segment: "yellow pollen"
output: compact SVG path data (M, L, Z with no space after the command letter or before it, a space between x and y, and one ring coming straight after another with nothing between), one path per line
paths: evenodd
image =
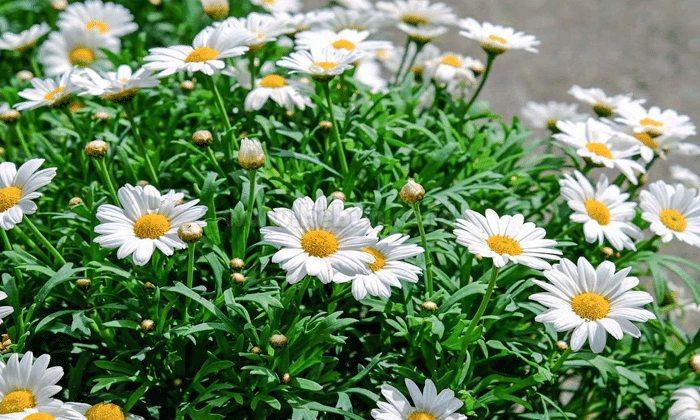
M351 51L355 49L357 47L352 42L342 39L337 41L336 41L331 44L335 49L343 49Z
M22 196L22 190L20 187L10 186L8 187L0 188L0 213L5 211L13 207L18 203Z
M571 300L571 307L574 312L582 318L593 321L606 317L610 310L610 305L607 299L597 293L587 292L578 295Z
M660 219L663 224L668 228L672 230L677 232L681 232L685 231L687 226L687 222L685 218L681 213L676 210L672 209L663 209L659 214Z
M69 56L69 60L72 65L77 65L81 67L85 67L90 65L96 59L95 54L90 48L81 46L75 48L70 51Z
M606 205L596 200L586 200L584 204L588 214L591 218L595 220L601 225L608 225L610 221L610 213Z
M605 144L599 143L586 143L586 149L595 154L609 159L613 158L611 153L609 149Z
M390 52L386 50L382 49L376 51L376 56L381 60L386 60L389 58L390 54Z
M521 254L522 250L518 242L511 238L510 237L499 234L491 237L486 241L491 250L500 255L506 254L512 256L516 256Z
M286 80L281 76L273 74L264 77L260 82L260 86L266 88L279 88L283 87L287 85Z
M122 83L125 84L129 81L128 80L127 78L122 78L118 80Z
M400 20L407 24L415 26L427 24L431 22L426 17L412 14L401 15Z
M104 34L109 31L109 28L107 24L101 21L93 20L86 22L86 30L88 31L94 28L98 28L99 32L102 34Z
M45 100L54 100L57 93L61 93L64 92L64 87L59 87L47 93L46 94L44 97Z
M497 42L503 45L505 45L507 44L507 40L501 37L499 37L495 35L489 35L488 38L489 40Z
M663 125L663 123L649 118L645 118L641 120L640 119L640 124L643 125L651 125L657 127L662 127Z
M35 413L27 416L22 419L24 420L55 420L55 417L47 413Z
M272 5L273 4L274 4L276 0L261 0L267 3Z
M125 416L121 408L115 404L109 403L99 403L89 408L85 413L85 417L89 420L125 420Z
M36 406L34 395L29 390L19 389L8 393L0 401L0 414L6 414L20 412L28 408L32 408Z
M365 247L367 248L362 248L362 250L372 255L376 260L372 263L368 264L372 272L376 272L384 267L386 263L386 259L384 255L379 251L373 248Z
M460 67L461 63L460 64L460 60L456 55L452 54L448 54L450 55L445 56L441 61L442 64L449 65L455 67Z
M152 239L156 239L164 235L170 228L170 223L167 217L160 214L154 214L156 213L142 216L133 224L133 229L136 236L142 239L148 238Z
M650 132L647 132L643 133L637 133L633 134L633 136L645 145L653 149L657 149L658 148L658 144L654 141L653 137Z
M422 411L415 411L406 419L409 420L438 420L434 416L426 412Z
M311 64L313 65L311 66L316 66L320 67L324 70L329 70L334 69L338 66L334 63L330 62L315 62Z
M184 62L202 62L212 60L219 56L219 52L211 48L207 47L201 47L195 49L185 58Z
M321 229L316 229L305 232L301 239L301 246L308 254L312 256L324 258L336 252L338 248L338 242L335 236L331 233Z

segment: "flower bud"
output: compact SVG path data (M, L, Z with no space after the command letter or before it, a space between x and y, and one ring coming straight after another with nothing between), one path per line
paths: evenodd
M149 185L149 182L145 180L141 180L136 183L137 188L138 187L142 187L143 188L148 185Z
M241 147L238 156L238 163L244 168L250 170L254 170L258 169L264 165L266 158L261 146L260 142L256 139L251 140L244 138L241 143Z
M260 355L262 353L262 349L260 347L256 346L251 349L251 353L258 355Z
M183 383L182 379L178 378L174 378L176 379L173 379L173 385L177 387L180 387Z
M700 375L700 354L695 354L690 357L689 364L690 367L696 374Z
M84 291L88 291L91 285L91 280L89 279L79 279L75 281L78 288Z
M614 250L610 247L603 247L601 250L601 251L605 257L606 258L611 258L613 255L614 257Z
M563 351L567 350L569 347L569 345L564 341L560 340L555 343L555 344L558 349L558 350Z
M332 193L331 194L331 198L334 200L339 199L337 200L346 201L346 197L344 193L340 191L336 191Z
M141 327L143 332L148 333L153 331L155 324L153 320L147 319L142 321L140 325Z
M319 122L319 127L324 129L329 130L333 128L332 122L328 121L323 121Z
M99 111L101 112L96 112L92 117L93 120L95 121L102 122L106 121L110 119L110 114L104 111Z
M161 5L162 1L163 0L149 0L150 4L154 5L152 6L157 6Z
M438 309L438 305L434 302L430 301L427 301L422 303L422 308L427 311L432 312Z
M231 273L230 279L236 283L240 284L245 282L245 278L243 274L237 272L232 274Z
M32 72L27 70L20 70L16 75L17 79L23 82L26 82L32 79L34 76Z
M3 334L0 338L0 350L3 354L7 353L11 351L10 347L12 344L12 342L8 334Z
M15 124L20 118L20 114L17 110L13 109L8 109L8 110L1 112L0 113L0 120L6 124Z
M282 377L282 382L285 384L287 384L291 382L291 375L288 373L284 373Z
M193 81L189 80L183 80L185 81L181 82L181 89L185 91L190 91L194 89L195 85Z
M229 12L229 5L228 0L201 0L202 5L207 16L214 20L220 20L228 16Z
M230 267L235 270L241 270L245 265L244 261L240 258L234 258L230 260Z
M81 205L83 204L83 200L79 197L74 197L70 199L68 205L71 207Z
M212 133L207 130L197 130L192 136L192 140L195 145L201 148L204 148L210 145L213 139Z
M153 283L149 282L145 282L144 284L144 288L149 289L155 289L155 285Z
M90 142L85 146L85 151L88 156L97 159L101 158L105 156L109 148L107 143L101 140L94 140Z
M50 7L55 11L63 11L67 6L68 5L67 0L51 0L50 3Z
M404 186L400 191L400 198L407 204L413 204L422 201L425 195L425 190L422 185L418 184L410 177L407 182Z
M287 346L288 342L288 341L287 337L281 334L275 334L271 336L269 341L272 347L276 349L282 349Z
M178 230L178 235L181 240L186 243L194 243L198 241L202 238L203 234L203 230L201 226L194 222L190 222L182 224Z

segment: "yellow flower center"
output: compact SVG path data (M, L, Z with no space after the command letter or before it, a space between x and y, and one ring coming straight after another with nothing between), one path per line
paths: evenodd
M81 67L85 67L90 65L96 59L95 54L90 48L86 47L76 47L70 51L69 56L69 60L72 65L77 65Z
M633 134L633 136L645 145L653 149L657 149L658 148L658 144L654 141L653 137L650 132L647 132L643 133L637 133Z
M545 123L548 129L552 131L558 131L557 124L558 120L556 119L550 119L545 122Z
M441 61L442 64L449 65L457 68L461 66L460 60L457 56L453 54L448 54L450 55L445 56Z
M677 232L681 232L685 231L687 226L687 222L685 218L681 213L676 210L672 209L665 209L660 212L659 215L661 222L668 228L672 230Z
M506 254L512 256L516 256L521 254L522 250L518 242L511 238L510 237L499 234L491 237L486 241L491 250L500 255Z
M597 293L587 292L578 295L571 300L571 307L574 312L582 318L593 321L603 318L610 312L610 305L607 299Z
M400 20L407 24L415 26L422 25L430 23L429 19L425 18L427 17L411 14L405 14L400 17Z
M274 4L276 0L261 0L264 1L266 3L270 4L270 5Z
M170 228L170 224L168 218L160 214L149 214L141 217L134 223L133 229L136 236L142 239L148 238L152 239L156 239L164 235Z
M422 411L416 411L411 414L407 419L408 420L438 420L434 416L426 412Z
M114 404L110 403L107 404L103 403L99 403L89 408L85 413L85 417L89 420L125 420L125 415L120 407Z
M507 44L507 40L501 37L494 35L489 35L488 38L489 40L500 43L500 44L505 45Z
M357 47L352 42L342 39L330 44L336 49L343 49L351 51L355 49Z
M0 213L5 211L13 207L18 203L22 196L22 190L20 187L10 186L8 187L0 188Z
M29 390L19 389L8 393L0 401L0 414L4 414L20 412L28 408L32 408L36 406L34 395Z
M372 263L368 264L372 272L376 272L384 267L386 263L386 259L384 255L379 251L373 248L365 247L367 248L362 248L362 250L372 255L376 260Z
M599 103L597 103L593 105L593 109L596 114L600 117L605 118L612 116L614 112L612 108L609 106Z
M89 31L94 28L98 28L99 32L102 34L104 34L109 31L109 28L107 24L101 21L95 20L91 20L86 23L86 30Z
M586 148L591 152L595 154L606 158L611 159L613 158L611 153L609 149L605 144L599 143L587 143Z
M378 50L377 49L376 54L377 58L381 60L385 60L389 59L390 55L390 52L386 50L382 49Z
M313 65L311 66L316 66L320 67L324 70L329 70L334 69L338 66L334 63L330 62L315 62L311 64Z
M55 417L47 413L35 413L27 416L22 419L24 420L55 420Z
M338 248L338 242L335 236L331 233L321 229L316 229L305 232L301 239L301 246L308 254L312 256L324 258L336 252Z
M47 100L54 100L57 93L61 93L64 92L64 87L59 87L45 94L44 99Z
M184 62L188 63L189 62L202 62L212 60L219 56L219 52L211 48L207 47L201 47L195 49L185 58Z
M279 88L283 87L287 85L286 80L281 76L273 74L266 76L262 79L260 83L261 87L268 88Z
M641 125L649 126L647 133L653 137L657 137L662 134L662 127L664 126L663 122L657 121L649 118L645 118L639 121Z
M596 200L586 200L584 204L589 216L590 217L595 220L601 225L608 225L610 221L610 213L606 205Z

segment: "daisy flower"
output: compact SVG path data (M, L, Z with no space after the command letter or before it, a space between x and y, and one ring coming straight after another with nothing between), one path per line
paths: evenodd
M426 78L430 78L441 84L448 84L460 81L467 85L473 85L476 81L473 69L475 65L478 66L480 62L470 57L452 53L446 53L441 56L434 59L426 63L425 72Z
M85 90L84 94L94 95L115 103L124 104L131 102L136 93L143 88L151 88L159 85L160 81L152 75L152 71L142 68L133 73L131 67L127 65L120 65L115 72L107 72L102 76L96 72L90 69L86 69L78 75L73 78L73 82Z
M274 102L290 111L296 107L302 110L308 106L313 107L310 98L302 93L302 88L303 84L292 80L288 80L281 76L275 74L271 74L260 79L256 79L256 88L250 91L245 100L245 111L253 111L261 109L268 99L272 99Z
M631 158L640 153L639 144L623 134L613 130L610 126L590 118L585 122L579 122L561 121L556 124L561 133L552 135L555 139L565 144L575 147L578 155L589 160L596 165L600 165L610 168L617 168L625 175L630 183L637 185L638 181L634 171L645 173L645 168Z
M382 74L382 70L380 64L374 60L368 59L363 60L357 65L356 70L353 76L356 80L369 87L372 93L384 93L388 92L388 80L385 79Z
M267 11L272 13L285 12L290 12L295 13L301 11L301 4L299 0L250 0L253 4L261 7Z
M482 24L472 18L466 18L459 21L459 26L464 30L459 32L460 35L478 41L483 50L491 55L497 55L513 49L523 49L530 52L536 53L539 51L534 47L541 43L534 35L525 34L524 32L515 32L514 28L497 25L486 22Z
M292 34L308 30L313 26L330 19L334 16L333 12L326 10L317 10L304 13L299 13L291 14L283 12L275 13L274 16L279 22L283 22L283 26L287 28L285 34Z
M362 249L377 245L377 237L365 234L371 230L369 219L362 218L362 210L356 207L345 209L343 201L335 199L328 205L326 196L319 196L315 202L308 197L296 199L291 209L278 208L268 212L268 217L278 226L260 228L264 243L283 247L273 255L272 262L280 263L281 268L287 271L286 280L290 283L297 283L307 275L318 277L324 283L330 283L338 273L348 276L372 273L369 264L374 263L375 257Z
M544 238L546 231L542 228L537 227L531 222L524 222L524 217L520 213L513 216L507 215L499 217L493 209L487 209L484 216L472 210L466 210L464 214L465 219L457 219L454 233L457 238L457 243L468 248L470 253L477 254L487 258L492 258L496 267L502 267L510 261L536 269L547 269L552 266L543 259L559 259L562 251L552 248L557 245L556 241Z
M231 17L221 22L214 23L214 27L223 31L226 37L236 37L242 31L248 34L242 45L248 45L250 54L258 51L267 43L276 40L279 35L290 32L288 27L284 25L285 22L272 15L253 12L242 18Z
M51 32L47 41L43 43L39 51L39 58L45 67L47 76L63 74L77 66L82 68L87 67L105 69L113 66L101 50L105 49L114 53L119 53L120 43L117 38L101 36L98 31L86 31L79 27L71 27L59 32Z
M100 235L93 241L106 248L118 248L117 256L120 260L133 253L134 264L141 266L148 263L156 247L167 256L173 255L174 249L183 249L187 246L178 236L177 231L181 225L192 222L206 227L206 222L197 220L207 212L207 206L195 206L200 200L195 200L179 205L181 196L172 192L163 196L154 186L136 187L126 184L117 193L122 208L107 204L103 204L98 208L96 216L101 223L93 230Z
M432 4L427 0L396 0L392 2L381 1L376 3L376 7L387 14L391 18L398 22L402 22L406 24L414 26L427 25L449 25L457 23L457 17L450 7L441 2Z
M521 111L522 115L530 122L533 127L538 128L546 128L553 132L558 132L557 125L558 121L570 121L575 122L582 121L588 118L587 114L578 113L578 105L561 102L551 101L542 104L529 101Z
M35 24L28 29L17 34L6 32L0 36L0 50L13 50L21 54L33 48L39 39L50 31L50 27L45 22L40 24Z
M429 65L441 57L445 57L437 46L431 44L427 44L419 51L410 70L416 78L423 80L429 80L429 78L424 77ZM413 44L409 44L409 54L412 54L412 49L417 47ZM398 69L398 62L396 66ZM426 75L431 77L433 75Z
M613 96L609 96L600 88L582 88L577 85L573 85L568 92L577 99L591 105L594 111L598 117L605 118L609 117L616 113L618 107L623 106L629 103L634 103L641 104L645 102L645 99L632 100L632 94L621 94Z
M669 411L669 420L700 420L700 394L695 387L686 387L675 390L672 399L674 402Z
M15 412L8 414L0 415L0 419L5 420L48 419L55 420L85 420L84 416L70 407L68 404L64 404L55 399L53 403L45 405L38 409L36 408L29 408L19 412Z
M3 322L3 319L14 312L14 308L10 306L0 306L0 324L4 323ZM4 292L0 291L0 301L4 300L7 296L8 295Z
M642 333L631 321L643 322L656 318L653 313L639 307L654 301L650 294L642 291L630 291L640 283L636 277L627 277L632 267L624 268L616 273L615 263L604 261L595 269L587 259L580 257L577 264L567 259L563 259L550 270L542 272L549 281L531 280L548 292L532 294L529 298L549 308L535 317L535 321L552 324L558 332L573 330L570 343L572 351L579 351L588 338L591 350L595 353L603 352L606 344L606 331L618 340L626 333L637 339Z
M619 187L615 185L610 185L606 175L601 174L595 189L584 175L576 171L575 178L569 175L560 180L561 193L567 200L568 205L575 212L570 216L571 220L577 223L582 223L586 241L592 243L597 242L601 246L605 237L616 250L628 249L636 250L634 239L639 240L643 237L639 228L631 222L636 214L635 209L636 203L627 201L629 194L621 192Z
M377 420L467 420L466 416L456 413L463 405L462 401L457 398L452 390L448 389L443 390L438 394L435 385L430 379L426 380L424 388L422 392L414 382L406 378L405 383L411 397L413 406L400 391L392 386L385 384L381 386L381 393L388 402L377 401L378 408L371 411L372 417Z
M329 81L336 76L353 67L352 63L360 59L362 54L357 51L350 51L342 49L336 49L332 47L325 47L323 48L313 48L309 51L303 50L292 52L288 57L284 57L276 63L278 66L291 69L290 73L295 73L299 72L308 74L314 79L320 81Z
M42 355L33 362L33 352L26 352L20 362L18 353L13 354L6 365L0 364L0 410L0 414L16 413L33 408L40 410L48 406L55 406L58 401L50 398L61 390L60 386L56 385L63 375L63 370L60 366L48 368L51 357L47 354Z
M230 9L228 0L200 0L205 13L209 17L214 20L218 20L226 18L229 14Z
M365 10L369 10L374 8L373 3L369 0L336 0L335 2L341 6L348 9Z
M23 216L35 213L37 208L33 200L43 195L36 190L50 183L56 173L56 168L49 168L38 171L37 170L43 163L45 159L32 159L24 163L17 171L15 164L10 162L0 162L0 229L9 230L22 221Z
M683 167L679 165L674 165L670 167L671 177L675 180L685 185L690 188L700 189L700 176L691 170L687 168Z
M688 116L679 114L675 110L669 109L663 111L658 107L654 106L647 110L638 103L628 103L618 108L619 117L614 120L618 122L631 127L634 133L645 133L654 138L663 135L671 137L675 137L681 140L696 134L696 128Z
M243 55L249 48L244 45L254 38L251 34L243 30L224 29L220 26L216 28L208 27L203 30L194 38L192 46L178 45L167 48L153 48L149 50L150 54L143 59L149 62L142 67L148 70L161 71L155 76L159 78L171 75L179 71L186 70L188 74L198 71L210 76L227 65L223 59Z
M83 403L70 402L64 404L81 415L83 415L88 420L118 419L133 420L143 420L143 417L131 414L125 414L122 409L122 408L115 404L111 403L99 403L92 405Z
M448 32L449 28L441 25L420 25L416 26L407 24L403 22L399 22L396 26L398 29L407 34L410 40L422 45L422 44L426 44L443 35Z
M387 25L387 20L385 15L374 9L363 10L357 9L346 9L342 7L335 7L331 9L333 16L321 23L322 28L329 29L338 32L344 29L354 29L360 31L368 31L373 34L383 27Z
M374 258L374 262L368 264L371 270L370 274L357 274L353 276L337 275L334 281L339 282L352 281L352 294L358 300L363 299L368 293L372 296L378 296L389 298L391 294L391 286L402 288L401 280L413 283L419 282L418 275L423 271L418 267L402 260L424 253L424 248L414 244L403 244L410 237L399 234L394 234L377 242L374 246L361 249L368 253Z
M94 31L105 37L120 37L138 30L138 25L134 23L132 14L123 6L109 2L104 3L100 0L88 0L82 3L73 3L66 8L63 12L59 14L59 20L57 24L61 31L65 31L76 27L81 28L85 31Z
M32 88L22 90L17 94L23 98L28 100L14 105L17 110L21 110L34 109L43 106L47 106L53 109L58 109L68 106L74 94L80 91L80 87L73 82L73 75L70 70L61 76L53 79L47 79L43 80L38 78L31 79Z
M337 50L355 51L362 57L372 56L378 50L391 48L392 44L387 41L375 41L365 39L371 34L367 31L359 31L352 29L344 29L339 32L328 30L307 31L299 33L295 36L296 49L309 50L316 48L331 47Z
M695 246L700 246L700 199L697 195L697 190L679 184L674 187L661 180L650 184L648 189L640 192L640 207L643 211L642 218L651 223L650 230L661 237L663 242L668 242L675 238Z

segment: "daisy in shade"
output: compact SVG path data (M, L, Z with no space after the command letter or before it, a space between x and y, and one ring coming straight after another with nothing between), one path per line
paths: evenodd
M72 71L68 71L60 77L44 80L37 78L31 79L32 88L27 89L17 92L19 96L28 100L14 105L17 110L21 110L34 109L43 106L47 106L53 109L58 109L68 106L74 94L80 91L80 87L73 83Z
M360 31L368 31L373 34L383 27L387 25L387 20L385 15L374 9L363 10L357 9L348 9L341 7L335 7L331 9L333 16L321 23L322 28L326 29L330 29L336 32L339 32L344 29L354 29Z
M71 27L59 32L51 32L47 41L43 43L39 51L39 58L45 67L47 75L52 76L62 74L76 67L86 67L102 69L112 68L112 64L101 50L105 49L114 53L119 53L120 43L117 38L101 36L98 31L86 31L78 27Z
M385 384L381 386L381 393L388 402L377 401L378 408L371 411L372 417L376 420L467 420L466 416L456 413L463 405L462 401L457 398L452 390L448 389L443 390L438 394L436 387L430 379L426 380L424 388L422 392L414 382L406 378L405 383L411 397L413 404L408 401L400 391L392 386Z
M635 172L644 173L646 169L631 158L640 153L639 144L628 136L614 130L607 125L590 118L585 122L579 122L561 121L557 123L557 127L561 133L552 135L556 140L576 148L577 154L595 165L600 165L609 168L617 168L625 175L630 183L637 185L638 181Z
M0 324L2 324L4 318L6 317L14 312L14 308L10 306L0 306ZM0 291L0 301L5 299L6 297L7 299L7 294L4 292Z
M29 29L16 34L8 32L3 33L0 37L0 50L12 50L21 54L35 47L38 40L40 38L50 31L50 27L45 23L32 25Z
M365 39L371 34L367 31L359 31L352 29L344 29L337 33L330 30L306 31L296 35L295 41L297 49L308 50L315 48L331 47L338 50L355 51L362 57L373 56L377 50L391 48L392 44L387 41L375 41Z
M36 190L50 183L56 173L56 168L49 168L38 171L37 170L43 163L45 159L32 159L24 163L17 171L15 164L10 162L0 162L0 229L9 230L22 221L23 216L35 213L37 208L33 200L43 195Z
M218 20L226 18L229 14L230 9L228 0L200 0L205 13L213 20Z
M85 94L97 96L109 101L121 104L129 103L142 88L151 88L159 85L160 81L152 75L152 71L142 68L133 73L131 67L127 65L120 65L115 72L107 72L102 76L96 72L90 69L86 69L78 75L73 78L73 82L85 90Z
M18 353L12 354L6 366L0 362L0 408L0 414L18 413L28 409L36 409L41 411L42 409L55 406L60 401L50 398L60 391L61 387L56 385L63 375L63 369L59 367L48 368L50 356L46 354L42 355L33 362L33 352L26 352L20 361Z
M460 35L477 41L485 52L490 55L497 55L505 52L509 50L520 49L535 53L539 51L534 47L541 43L534 35L525 34L524 32L515 32L514 28L497 25L486 22L482 24L472 18L466 18L459 21L459 26L464 30L459 32Z
M224 32L227 37L235 36L242 31L247 33L246 41L242 44L249 47L249 52L252 53L258 52L264 45L275 40L282 34L288 33L291 30L283 24L286 22L272 15L253 12L242 18L231 17L219 23L214 23L214 27Z
M528 101L521 111L522 115L528 120L533 127L542 129L546 128L555 133L560 132L557 128L557 123L561 121L569 121L573 122L584 121L589 117L587 114L579 113L577 104L571 104L562 102L550 101L546 103L539 103Z
M84 416L68 406L68 404L64 404L55 399L53 403L42 406L40 409L34 408L28 408L21 412L15 412L8 414L0 415L1 420L75 420L85 420Z
M245 103L245 111L253 111L261 109L266 102L270 99L291 112L295 107L304 110L307 106L314 107L309 97L301 92L305 85L296 81L286 79L279 75L271 74L256 80L256 87L246 96Z
M276 63L278 66L291 69L290 73L295 73L299 72L308 74L314 79L320 81L329 81L338 75L353 67L353 63L361 58L361 53L355 50L351 51L329 47L313 48L309 51L303 50L292 52L289 57L284 57Z
M251 0L252 3L256 5L261 7L267 11L273 13L284 12L288 12L295 13L301 11L301 4L299 0Z
M696 387L685 387L674 391L672 399L674 402L669 411L669 420L700 420L700 394Z
M598 242L601 246L605 237L616 250L628 249L636 250L634 240L640 240L643 236L640 229L630 221L636 216L635 208L637 203L627 201L629 194L621 192L619 187L615 185L610 185L606 175L601 174L595 189L584 175L576 171L575 178L569 175L560 180L561 194L567 199L567 203L574 212L571 216L571 220L577 223L582 223L586 241L590 243Z
M697 190L679 184L674 187L662 181L657 181L649 185L648 189L640 192L640 207L643 211L642 218L651 223L650 230L661 237L663 242L668 242L675 238L695 246L700 246L700 198L697 194Z
M121 407L112 403L98 403L93 405L82 403L69 402L64 404L68 407L82 415L88 420L101 420L110 419L117 420L121 419L130 420L143 420L143 417L131 414L125 414Z
M691 170L687 168L683 167L679 165L673 165L670 169L671 173L671 177L675 180L685 185L690 188L700 189L700 176Z
M290 283L297 283L307 275L317 277L324 283L330 283L338 273L350 276L361 274L369 275L371 271L369 264L374 263L375 257L362 249L377 246L377 236L365 234L371 230L369 219L362 218L362 210L357 208L344 209L343 201L335 199L328 205L326 196L321 196L314 202L308 197L298 198L294 203L292 209L278 208L268 212L268 216L278 227L265 227L260 230L265 244L283 247L273 255L272 262L280 263L281 268L287 271L286 280Z
M638 103L629 103L619 107L618 111L619 117L614 120L630 127L631 127L634 133L643 133L647 134L653 138L665 135L671 137L675 137L681 140L696 134L696 128L688 116L679 114L675 110L669 109L663 111L658 107L654 106L647 110Z
M63 12L59 14L59 20L56 25L63 31L76 27L81 28L86 31L97 31L101 36L112 37L120 37L138 30L138 25L133 22L133 17L129 10L120 5L109 2L104 3L100 0L88 0L82 3L73 3L66 8Z
M613 96L609 96L600 88L582 88L577 85L573 85L570 89L568 93L583 102L590 104L598 117L605 118L609 117L617 112L618 107L631 103L643 104L645 99L632 100L632 94L621 94Z
M402 288L401 280L412 283L416 283L422 270L418 267L402 260L416 256L424 252L423 248L414 244L403 244L409 237L397 233L379 241L376 245L361 249L374 257L374 262L368 264L371 270L370 274L358 274L354 276L337 275L334 279L335 282L341 282L352 281L352 294L358 300L363 299L367 294L389 298L391 294L391 286Z
M420 45L426 44L443 35L449 31L448 27L440 25L420 25L416 26L407 24L403 22L399 22L396 27L403 32L408 35L409 40L413 41Z
M414 26L427 25L451 25L457 23L457 17L453 12L451 8L441 2L432 4L427 0L396 0L392 2L379 1L376 5L377 9L383 11L391 18L398 22L402 22L406 24Z
M615 263L604 261L595 269L587 259L580 257L577 264L567 259L563 259L550 270L542 272L549 281L532 280L536 284L548 292L532 294L529 298L547 307L546 311L536 316L535 321L552 324L558 332L573 330L570 344L572 351L579 351L588 338L591 350L595 353L603 352L606 344L606 332L619 340L626 333L637 339L642 333L631 321L644 322L656 318L653 313L639 307L654 301L650 294L642 291L631 291L640 281L635 277L627 277L632 267L624 268L616 273Z
M470 253L477 254L487 258L492 258L496 267L502 267L510 261L536 269L548 269L552 266L544 259L559 260L562 251L552 248L557 245L556 241L544 238L546 231L542 228L536 227L534 223L529 222L525 223L523 215L519 214L513 216L507 215L500 217L491 209L487 209L484 216L472 210L466 210L464 214L465 219L457 219L454 233L457 238L457 243L468 248Z
M184 223L195 223L201 226L206 226L206 222L198 220L207 212L207 206L195 206L200 200L195 200L179 205L180 199L174 192L162 196L156 188L150 185L141 188L127 184L116 193L123 208L103 203L98 209L96 216L101 223L93 230L100 235L93 241L106 248L118 248L117 256L120 260L133 253L134 264L141 266L148 263L156 247L167 256L173 255L174 249L183 249L187 246L178 236L178 230Z

